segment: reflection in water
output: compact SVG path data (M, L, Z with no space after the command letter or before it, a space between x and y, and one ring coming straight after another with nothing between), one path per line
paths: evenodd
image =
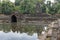
M13 32L17 31L18 33L18 28L17 23L11 23L11 28Z
M3 32L0 32L0 39L2 39L3 40L4 39L4 40L6 39L6 40L15 40L16 39L17 40L18 39L18 40L37 40L38 39L37 36L39 37L41 35L41 33L43 31L43 27L39 25L37 26L37 25L17 25L17 23L11 23L11 24L0 24L0 31L3 31ZM2 34L3 36L1 36ZM12 36L12 35L14 35ZM3 37L3 36L5 36ZM12 37L10 38L10 37ZM4 39L4 38L6 38ZM16 38L18 38L16 39ZM2 25L3 25L3 26ZM12 32L11 32L12 31ZM36 34L37 34L37 35ZM30 36L29 36L30 35ZM2 37L2 38L1 37ZM6 37L7 37L7 38ZM8 37L9 37L9 38ZM7 38L8 38L8 39Z

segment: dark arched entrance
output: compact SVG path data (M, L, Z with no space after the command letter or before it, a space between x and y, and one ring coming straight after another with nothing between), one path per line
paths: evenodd
M15 15L12 15L11 20L11 22L17 22L17 19Z

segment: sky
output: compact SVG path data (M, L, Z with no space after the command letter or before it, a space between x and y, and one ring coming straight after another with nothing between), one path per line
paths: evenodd
M15 2L15 0L10 0L11 2Z
M37 33L35 33L31 36L26 33L20 33L14 32L16 33L11 32L5 33L2 31L0 31L0 40L38 40L38 36Z
M45 0L48 1L54 2L54 0ZM16 2L14 0L10 0L12 2Z
M45 0L48 1L54 2L54 0Z

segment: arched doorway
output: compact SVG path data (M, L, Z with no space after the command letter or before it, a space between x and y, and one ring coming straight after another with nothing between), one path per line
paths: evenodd
M11 20L11 22L17 22L17 17L14 15L12 15Z

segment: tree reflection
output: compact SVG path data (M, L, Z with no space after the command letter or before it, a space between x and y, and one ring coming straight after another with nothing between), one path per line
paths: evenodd
M0 30L2 30L6 33L11 31L15 32L19 33L17 32L23 33L27 33L29 35L34 35L32 34L37 33L39 36L43 30L43 26L39 25L19 25L18 27L17 23L12 23L10 24L0 24L4 26L0 26Z
M3 24L5 23L1 24L3 26L0 26L1 30L4 30L2 31L6 33L10 32L10 28L11 30L10 25L11 24Z

